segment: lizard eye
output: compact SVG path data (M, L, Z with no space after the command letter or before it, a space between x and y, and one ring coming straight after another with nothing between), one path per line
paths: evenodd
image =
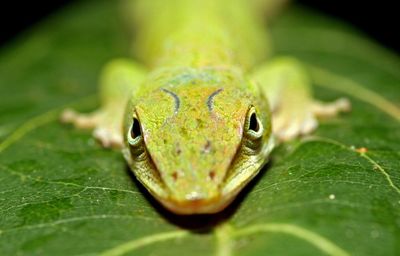
M142 138L142 134L140 125L139 121L135 116L133 119L132 125L129 131L128 136L128 143L132 146L138 145L140 142Z
M258 139L262 137L264 131L263 126L260 120L257 115L256 111L254 107L251 107L249 111L248 112L246 121L245 125L246 133L247 136L254 140Z

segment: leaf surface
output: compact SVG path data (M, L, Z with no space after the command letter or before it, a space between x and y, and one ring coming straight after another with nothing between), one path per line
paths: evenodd
M80 131L58 123L58 114L65 106L73 106L85 111L96 108L96 86L99 69L110 59L129 55L129 44L118 17L117 4L113 1L86 1L70 6L0 50L0 255L182 255L267 255L395 255L400 253L400 131L399 123L400 81L400 61L398 57L378 46L344 24L294 6L289 9L273 24L272 31L276 54L295 56L307 64L316 84L315 93L319 99L328 101L344 96L352 100L353 112L328 120L323 120L319 129L312 136L282 145L273 152L271 162L226 211L215 216L182 217L174 216L161 208L135 180L127 168L119 152L102 149L90 136L90 132Z

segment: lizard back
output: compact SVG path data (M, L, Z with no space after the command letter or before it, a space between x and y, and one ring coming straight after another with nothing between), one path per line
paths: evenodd
M239 66L245 70L250 68L258 62L266 57L269 47L267 36L262 26L262 19L254 6L243 0L152 0L138 0L130 10L134 10L134 20L135 38L133 47L136 56L143 62L152 68L157 67L185 66L190 67L215 66Z

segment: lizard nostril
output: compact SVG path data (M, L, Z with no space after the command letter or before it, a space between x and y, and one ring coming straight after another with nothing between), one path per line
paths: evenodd
M177 171L173 172L171 176L172 176L173 180L176 181L178 177L178 173L176 172Z
M215 171L214 172L213 170L209 172L209 176L211 180L213 180L216 174Z
M211 142L208 140L207 139L205 146L204 144L203 152L205 153L209 153L211 148Z

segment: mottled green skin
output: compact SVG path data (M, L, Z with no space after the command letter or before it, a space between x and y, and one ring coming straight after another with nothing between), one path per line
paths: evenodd
M265 13L272 13L284 1L266 0L126 0L123 10L135 36L133 49L141 64L129 59L115 59L105 66L100 81L101 108L89 114L81 114L69 109L64 111L61 117L62 122L72 123L79 128L93 128L93 135L105 147L123 147L123 154L136 177L160 203L173 212L180 214L215 213L225 208L248 182L255 176L266 162L273 147L272 133L280 141L286 141L312 132L318 125L317 116L329 117L350 109L350 103L344 98L331 103L325 103L314 100L312 96L311 80L300 62L293 58L284 56L268 60L269 43L261 25Z
M136 53L152 70L143 83L135 90L126 110L124 133L126 144L123 152L131 168L140 182L166 207L172 211L180 214L211 213L222 210L257 173L266 162L268 154L272 148L271 131L271 118L267 102L256 85L248 79L246 74L260 59L265 58L268 51L266 36L262 31L255 9L244 0L205 0L201 1L173 0L141 0L134 5L136 30L136 43L134 47ZM132 146L131 130L133 117L139 119L141 131L140 141ZM254 111L260 123L259 136L249 129L250 116Z
M255 0L139 0L131 1L133 14L132 20L135 37L133 49L137 57L152 68L159 67L174 66L196 67L221 65L224 66L239 66L242 70L247 70L265 59L270 50L268 37L262 24L264 20L259 11ZM272 0L261 0L266 3Z

